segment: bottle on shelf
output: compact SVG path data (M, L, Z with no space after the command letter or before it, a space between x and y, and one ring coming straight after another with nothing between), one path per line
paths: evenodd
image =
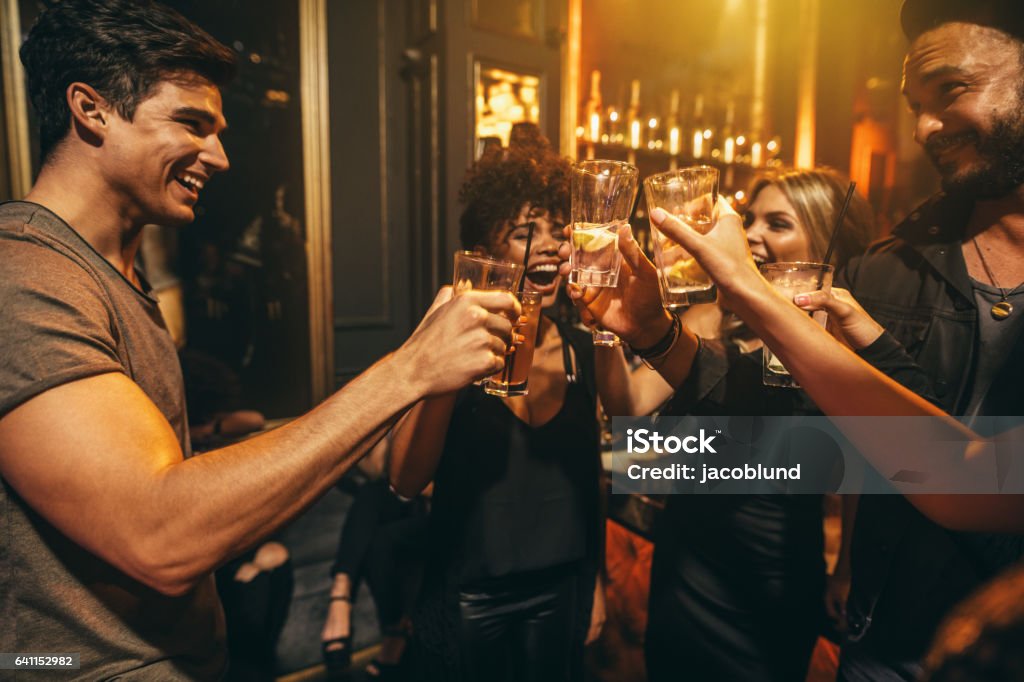
M706 126L704 118L704 98L703 94L697 94L695 98L694 109L694 120L691 152L694 159L702 159L707 156L711 142L712 133L711 129Z
M624 138L621 132L622 116L616 108L610 107L607 109L606 122L607 133L602 138L603 142L606 135L608 143L615 145L623 143Z
M640 80L634 79L631 84L631 90L630 103L627 113L627 131L628 147L634 150L639 149L643 142L642 138L644 125L641 119L639 102L640 94Z
M668 152L673 157L678 156L681 150L680 143L679 109L680 95L678 88L671 91L669 113L666 119L665 125L668 135Z
M591 80L590 95L585 107L585 111L584 124L586 132L586 139L592 143L597 143L601 141L602 112L602 101L600 84L601 80L601 72L598 70L593 70L591 74Z
M736 149L736 140L734 136L735 102L730 100L727 106L725 126L722 133L724 139L723 142L722 159L726 164L730 164L735 161Z

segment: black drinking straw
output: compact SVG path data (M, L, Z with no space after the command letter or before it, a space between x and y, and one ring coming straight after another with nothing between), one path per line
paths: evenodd
M524 270L517 288L517 297L521 299L525 286L526 276L534 232L535 222L531 220L528 224L528 232L523 263ZM512 364L506 360L502 373L502 379L506 386L511 382L511 376ZM514 339L509 345L510 349L515 347ZM538 324L538 336L540 327Z
M844 202L837 216L823 261L824 265L828 265L831 259L834 249L838 232L844 220L856 187L856 182L851 180L846 194ZM823 285L824 269L819 273L816 290L820 290Z
M517 290L517 295L521 295L525 289L526 272L528 268L528 264L532 243L535 225L535 221L530 220L528 224L528 232L523 263L524 271L519 283Z

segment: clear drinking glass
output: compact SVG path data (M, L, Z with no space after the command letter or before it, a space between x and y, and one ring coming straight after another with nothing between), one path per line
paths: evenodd
M453 283L454 295L457 296L467 290L515 291L525 270L522 264L499 260L470 251L457 251L454 257L454 270Z
M532 363L537 339L542 302L542 294L531 291L523 291L518 296L522 306L522 314L527 317L526 322L518 326L515 332L523 335L524 339L521 343L509 345L506 350L505 359L505 366L502 371L486 379L484 383L484 391L489 394L500 396L523 396L528 394L528 378Z
M713 212L718 196L719 171L711 166L697 166L662 173L646 178L644 184L648 213L657 208L661 208L702 234L706 234L713 226ZM695 304L713 302L716 298L715 286L696 260L678 244L664 236L651 221L652 249L659 276L659 284L663 304L671 310Z
M484 290L514 292L518 287L519 282L525 271L524 265L496 259L470 251L457 251L454 256L453 295L457 296L469 290ZM478 386L484 384L482 379L473 383Z
M618 247L617 231L620 226L628 223L637 191L638 171L635 165L617 161L590 160L577 163L572 169L571 194L572 229L569 282L587 286L612 287L617 285L621 256Z
M760 265L760 272L787 300L792 301L796 295L817 290L830 291L834 270L833 266L820 263L798 262L777 262ZM763 383L768 386L800 388L789 372L766 345L763 350ZM811 315L823 327L827 320L827 311L819 310Z
M618 244L618 227L629 223L638 187L638 171L635 165L623 162L604 160L581 161L573 167L571 185L571 221L570 282L586 286L613 287L617 285L621 259ZM614 346L620 343L616 334L597 328L592 331L595 345Z

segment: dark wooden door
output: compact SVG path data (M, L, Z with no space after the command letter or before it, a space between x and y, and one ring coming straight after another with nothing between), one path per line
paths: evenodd
M559 145L563 55L567 20L567 0L409 0L408 43L403 55L404 73L410 98L409 122L410 140L410 203L413 232L410 246L414 254L412 298L416 307L424 308L438 287L450 279L452 254L458 247L458 189L478 147L475 133L477 116L488 95L480 80L495 69L536 83L536 121L555 146Z
M341 385L403 342L419 318L419 309L412 305L410 280L415 254L409 248L411 233L408 173L409 164L409 91L401 75L401 57L407 41L408 10L406 0L347 0L327 3L328 70L330 107L332 247L335 384Z
M341 385L402 343L418 322L439 287L450 278L452 254L458 245L458 187L474 156L477 79L490 68L537 79L536 121L556 145L559 138L562 57L568 0L348 0L327 3L330 128L334 355L335 385Z

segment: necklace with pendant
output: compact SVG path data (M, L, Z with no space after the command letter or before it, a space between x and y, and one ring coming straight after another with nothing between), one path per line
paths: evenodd
M1019 289L1024 286L1024 282L1010 290L1002 288L998 283L989 267L977 242L975 237L971 238L981 263L985 271L993 286L1000 292L1001 300L993 305L990 310L992 317L998 321L1004 320L1010 316L1014 309L1013 304L1009 302L1008 297Z

